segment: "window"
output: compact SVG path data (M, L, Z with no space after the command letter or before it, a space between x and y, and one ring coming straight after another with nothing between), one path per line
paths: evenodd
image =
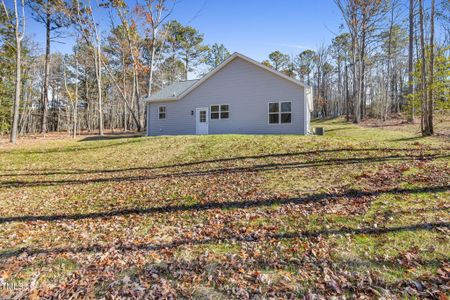
M221 105L220 108L220 118L223 119L228 119L229 117L229 105Z
M206 111L202 110L203 111L200 111L199 119L200 123L206 123L207 119L206 121L207 114L206 116Z
M279 122L279 103L269 103L269 124L278 124Z
M269 124L286 124L291 123L292 115L291 102L270 102L269 105L268 116L269 114Z
M229 105L211 105L211 119L229 119Z
M166 106L159 106L159 119L162 120L166 119Z
M291 102L281 102L281 123L291 123Z
M212 105L211 108L211 119L220 119L220 114L219 109L220 111L220 106L218 105Z

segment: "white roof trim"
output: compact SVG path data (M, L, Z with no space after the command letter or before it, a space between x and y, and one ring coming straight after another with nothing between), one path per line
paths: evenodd
M153 99L151 99L151 100L147 98L146 98L141 101L149 103L158 102L159 102L176 101L180 99L176 97L172 97L170 98Z
M214 69L208 73L194 84L182 93L175 97L166 99L150 100L144 99L144 102L154 102L169 101L173 101L180 100L191 92L211 77L222 69L232 61L237 58L240 58L244 60L271 73L291 82L302 87L306 89L310 89L310 87L302 82L264 65L246 56L239 53L235 52L218 66Z

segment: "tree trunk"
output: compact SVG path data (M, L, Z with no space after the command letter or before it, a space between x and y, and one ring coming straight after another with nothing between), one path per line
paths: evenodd
M16 69L15 88L15 92L13 112L12 128L11 131L10 142L15 144L17 140L18 129L19 115L19 111L21 91L21 43L24 36L20 34L19 21L19 15L18 11L17 0L14 0L15 18L15 31L16 53ZM22 10L24 5L22 0ZM24 22L24 15L22 17ZM24 26L23 22L22 25ZM22 12L23 15L23 9Z
M424 29L423 6L423 0L419 0L419 7L420 29L420 36L421 58L422 59L421 66L421 84L422 100L422 104L421 125L422 135L426 136L428 131L428 115L427 110L428 106L427 95L426 72L426 52L424 38Z
M433 124L433 101L434 69L434 28L435 6L435 0L431 0L431 4L430 27L430 50L429 73L428 102L428 106L427 113L428 113L427 135L431 135L434 133Z
M99 135L103 136L104 134L103 121L103 113L102 92L102 82L101 61L101 55L100 40L97 34L97 45L96 49L97 53L96 62L97 87L98 97L98 101L99 131Z
M345 75L345 103L346 117L346 121L348 122L350 118L349 115L350 115L349 106L349 95L348 78L348 68L347 61L345 67L345 72L344 77Z
M337 94L340 99L343 99L342 95L342 91L341 86L342 88L341 81L342 83L341 68L341 62L339 59L337 62L338 71L337 69L338 76L337 89ZM334 118L335 117L341 113L338 107L336 107L333 113Z
M76 71L75 69L76 74L75 85L75 97L73 115L73 138L75 138L77 134L77 130L78 110L78 68L78 58L76 57L77 53L75 51L75 59Z
M360 60L359 84L358 93L358 102L360 106L359 111L359 120L355 119L356 123L359 123L364 116L365 103L364 102L364 85L365 61L365 57L366 35L366 19L364 14L363 17L362 24L363 24L361 41Z
M189 68L189 59L188 54L186 54L185 61L185 69L186 67L185 74L185 80L189 79L188 78Z
M122 52L122 64L123 68L122 77L122 86L124 97L125 98L127 97L126 84L126 77L125 58L125 54L126 53ZM123 128L125 132L128 130L127 127L127 108L125 100L123 103ZM149 88L151 88L151 84L149 81Z
M49 10L49 4L47 1L47 8L46 6L47 11L46 18L46 47L45 58L44 77L42 97L42 101L43 109L42 107L41 128L41 133L46 133L48 125L48 94L50 63L50 50L51 28L51 16Z
M137 120L136 125L138 133L139 132L142 130L142 122L141 105L140 101L141 101L140 97L139 84L139 80L136 66L134 66L133 69L133 80L135 92L136 101L137 115Z
M413 54L414 32L414 0L410 0L409 7L409 34L408 57L408 86L409 106L410 112L408 115L408 122L414 123L414 112L415 114L414 102L412 96L414 91L413 78L413 71L414 73L413 64Z
M357 44L356 37L357 39L356 33L352 38L352 50L353 70L353 97L352 95L353 103L353 122L355 123L359 123L360 119L359 106L360 108L359 102L359 98L357 95L357 67L356 62L357 52L356 54L357 48Z
M156 30L152 30L152 48L150 52L151 53L150 62L150 66L148 82L148 97L150 97L152 93L153 80L154 68L155 64L154 63L156 53L156 49L155 45L156 41Z
M389 107L390 107L389 103L390 91L392 91L391 72L392 41L392 37L394 21L394 5L395 4L391 3L391 11L390 22L389 31L387 55L387 67L386 88L385 98L383 102L385 104L384 105L382 109L382 121L386 121L387 118L389 113Z
M85 96L87 105L86 110L87 111L86 115L87 129L90 134L92 130L92 115L91 110L92 112L92 107L90 99L90 93L89 86L87 78L88 78L88 73L86 69L84 74L86 79L85 82ZM87 61L84 62L87 63Z
M320 102L320 90L321 92L320 83L320 68L318 64L317 69L317 105L319 108ZM323 115L319 116L322 118L323 118Z

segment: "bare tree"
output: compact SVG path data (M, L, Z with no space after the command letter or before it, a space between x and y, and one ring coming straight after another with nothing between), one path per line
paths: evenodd
M138 5L136 9L139 15L143 17L145 26L148 28L147 32L149 32L148 42L147 47L149 53L148 64L149 71L148 82L148 96L152 95L153 87L153 80L155 72L155 67L157 59L156 55L157 49L161 46L160 44L164 38L161 40L159 36L160 27L168 17L172 14L174 8L174 4L170 9L167 4L168 0L145 0L145 5Z
M414 0L409 0L409 33L408 56L408 92L410 107L410 112L408 115L408 121L414 124L414 113L415 115L414 101L412 96L414 91L413 74L414 70L413 63L414 48L413 50L414 38Z
M25 29L25 7L24 0L21 1L21 16L20 16L17 0L14 0L15 28L14 28L16 47L16 67L15 90L12 126L10 138L10 142L15 144L17 140L18 129L19 119L19 111L21 92L21 51L22 41L24 37Z
M373 31L379 21L379 17L382 11L384 2L380 0L365 1L351 0L334 0L341 12L350 32L351 38L352 65L353 71L353 123L359 123L364 114L366 106L365 99L365 88L364 83L365 79L367 47L367 40L369 36Z
M78 95L79 75L79 67L78 56L78 52L76 49L74 54L75 62L75 94L74 96L75 98L73 110L73 137L75 138L77 134L78 126L77 127L78 121Z
M427 121L428 116L427 109L428 109L427 102L427 97L428 95L426 91L427 87L426 72L426 53L424 33L424 15L423 0L419 0L419 13L420 33L420 37L421 59L421 81L422 103L421 126L422 135L426 135L426 124L428 124L428 119Z
M70 25L70 18L65 14L70 11L66 9L64 1L46 0L30 0L29 5L33 12L34 19L39 22L45 25L46 38L45 47L45 61L43 87L41 97L42 108L41 125L41 132L44 133L47 131L48 107L49 101L48 97L49 93L49 83L51 42L54 37L52 37L52 32L53 32Z
M74 85L74 93L69 87L67 80L67 76L66 72L67 66L67 62L70 58L63 60L64 65L63 70L64 86L66 94L70 102L72 109L72 114L71 118L72 120L72 124L69 128L71 127L72 133L72 137L75 138L77 134L78 106L78 83L79 71L77 51L75 47L75 52L73 56L75 67L74 74L75 72Z
M76 11L76 21L78 28L78 30L87 43L87 44L91 46L94 54L95 74L97 85L97 90L99 129L99 134L104 135L103 113L102 88L102 58L101 39L100 34L97 23L96 23L91 3L92 2L88 1L86 7L80 7L78 1L76 1L77 6Z
M137 31L132 29L137 27L133 26L134 22L127 19L127 13L126 6L125 2L120 2L116 1L114 6L118 14L125 32L128 47L131 55L133 70L132 74L133 76L132 83L133 81L133 98L136 98L137 118L136 126L138 131L141 131L143 126L142 121L143 116L141 106L141 95L139 85L139 71L140 67L139 54L139 49L137 44L139 44L139 37Z
M425 129L424 135L431 135L434 133L433 122L433 109L434 103L433 99L434 81L434 35L435 27L434 29L435 7L435 0L431 0L430 26L430 38L429 71L428 103L427 114L428 112L427 123Z

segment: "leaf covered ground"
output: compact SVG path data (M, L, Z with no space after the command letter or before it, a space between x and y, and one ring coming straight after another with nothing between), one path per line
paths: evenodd
M326 128L326 136L264 136L238 135L159 137L132 137L61 139L0 148L0 298L155 298L245 299L250 298L327 298L332 296L356 298L445 298L450 292L450 142L445 138L418 138L409 131L362 128L335 120L314 123Z

